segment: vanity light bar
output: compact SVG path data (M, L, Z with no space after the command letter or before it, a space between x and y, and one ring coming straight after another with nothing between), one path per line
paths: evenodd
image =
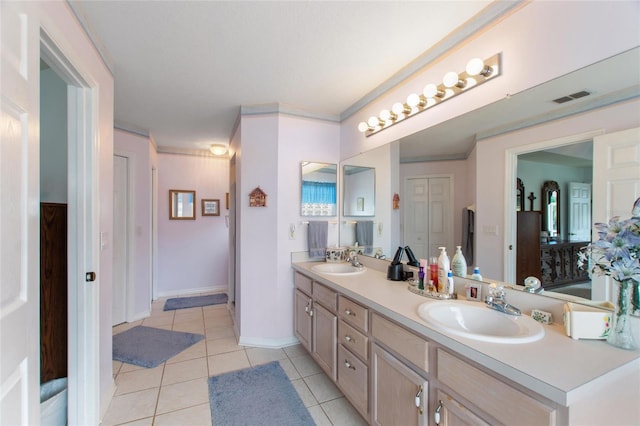
M464 72L457 73L452 71L445 74L443 81L439 84L430 83L425 86L421 94L411 93L404 102L397 102L389 109L382 110L378 116L372 116L358 124L358 130L368 137L395 124L443 102L484 83L502 74L500 64L501 54L499 53L487 59L474 58L469 61Z

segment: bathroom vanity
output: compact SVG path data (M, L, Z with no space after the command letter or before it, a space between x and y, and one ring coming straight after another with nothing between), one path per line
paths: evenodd
M640 351L627 351L612 347L602 341L574 340L566 336L561 324L544 325L544 337L531 343L496 343L455 336L434 328L418 315L418 308L426 303L444 303L408 291L406 282L388 281L378 263L367 264L367 270L356 274L326 274L311 268L318 262L294 262L295 302L295 333L302 344L365 419L372 424L432 425L487 424L550 425L605 424L640 424ZM528 315L533 307L561 312L562 302L521 292L508 291L507 299ZM459 298L463 299L465 279L456 277L455 284ZM561 304L553 308L549 303Z

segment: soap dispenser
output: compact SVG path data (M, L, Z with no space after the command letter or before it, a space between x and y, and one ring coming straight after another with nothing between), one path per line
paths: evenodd
M457 246L456 252L452 260L452 270L453 274L457 276L466 277L467 273L467 264L463 254L461 250L461 246Z

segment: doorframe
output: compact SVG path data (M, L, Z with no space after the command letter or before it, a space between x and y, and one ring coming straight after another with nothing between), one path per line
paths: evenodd
M98 183L99 167L98 104L97 88L92 87L42 27L40 33L40 56L67 84L68 110L67 118L68 134L68 341L68 424L91 424L100 418L99 306L100 270L99 254L100 250L99 233L99 187ZM85 282L86 272L96 272L97 280L90 283Z
M126 261L127 265L125 289L126 304L125 309L125 318L126 322L131 322L137 320L134 317L134 305L135 297L133 284L135 281L135 234L135 199L136 153L131 151L118 149L114 148L113 156L118 156L127 158L127 213L127 223L126 238L127 254Z
M517 159L519 155L541 150L554 148L574 144L591 140L595 137L604 134L604 130L600 129L552 139L541 141L506 149L505 154L505 169L504 192L505 196L504 213L504 227L505 231L504 236L505 258L503 275L505 282L515 282L516 274L516 251L517 225L517 217L515 208L516 204L516 192L514 188L517 176Z

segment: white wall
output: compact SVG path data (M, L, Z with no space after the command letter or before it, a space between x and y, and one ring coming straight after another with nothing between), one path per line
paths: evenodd
M43 69L40 73L40 201L67 204L67 199L67 85L52 69Z
M505 241L504 225L506 165L506 150L518 147L534 146L538 143L597 131L609 133L640 126L640 100L622 103L522 130L479 141L476 146L477 158L476 189L477 198L476 231L476 246L482 250L476 250L477 256L476 264L480 266L484 277L503 280L505 254L509 244L515 245L515 241ZM497 236L483 231L485 227L497 227Z
M372 102L344 121L341 126L341 158L347 158L438 124L504 98L508 94L515 94L570 72L637 46L639 39L637 18L640 14L640 3L636 1L596 2L559 2L536 1L527 3L492 26L480 32L458 47L449 51L425 69ZM462 71L469 59L476 57L487 58L497 53L502 53L502 75L462 95L369 137L357 130L358 123L404 99L412 92L420 93L426 83L441 81L442 75L451 70Z
M158 153L158 276L157 297L186 294L227 289L228 273L228 230L225 217L228 213L225 202L229 179L229 158L217 158L206 155L196 156ZM169 193L171 189L196 191L195 210L195 220L169 220ZM201 216L201 203L202 199L220 199L220 216Z
M233 141L232 150L237 156L237 204L239 225L238 236L238 264L236 311L240 311L240 343L246 345L274 347L292 344L297 341L293 336L293 273L291 267L291 252L307 251L306 227L300 223L311 219L300 215L300 162L305 161L336 163L339 149L339 124L280 113L268 113L257 115L246 114L241 116L240 129ZM258 186L267 194L267 207L249 207L248 194ZM329 244L338 242L337 226L329 226ZM296 227L293 239L289 239L289 229L292 224Z

